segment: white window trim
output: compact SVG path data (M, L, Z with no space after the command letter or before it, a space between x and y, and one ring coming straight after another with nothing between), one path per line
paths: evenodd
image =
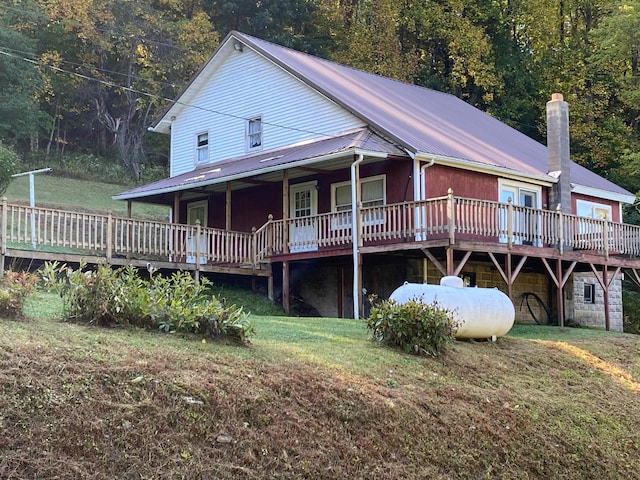
M247 151L259 151L263 149L264 141L264 121L262 115L255 115L247 119L245 125L245 145ZM251 136L249 128L251 122L260 120L260 145L256 146L251 146Z
M208 131L202 131L195 134L195 163L196 167L198 165L205 164L210 162L210 135ZM206 146L198 146L199 141L199 137L203 135L207 135L207 142ZM205 149L206 147L207 153L205 161L199 161L200 153L201 150Z
M340 211L345 215L335 219L331 223L332 230L336 230L346 228L351 228L352 223L351 214L351 201L349 201L349 210L344 210ZM360 178L360 189L362 192L362 185L369 182L382 180L382 194L383 192L382 203L383 206L387 205L386 190L386 174L382 174L382 175ZM331 184L331 209L332 213L338 213L336 202L336 191L338 188L347 186L351 187L351 181L345 181ZM384 224L385 220L384 216L380 216L379 218L370 219L363 222L364 226Z
M208 204L209 204L208 200L202 200L200 201L191 202L187 204L187 224L189 224L190 210L202 207L204 207L204 221L201 227L207 227L208 219Z
M608 213L607 220L612 221L612 206L608 204L604 204L587 200L577 199L576 202L576 215L578 215L579 210L582 208L590 209L593 215L595 208L606 210ZM595 216L591 216L586 218L595 218Z
M512 205L516 206L520 206L520 196L522 192L532 193L535 194L537 204L530 208L538 209L542 209L542 187L543 186L499 178L498 181L498 188L497 197L499 203L503 203L501 197L503 189L507 188L516 190L516 194L517 198L512 199ZM500 235L499 240L502 243L506 243L507 239L505 235ZM514 237L514 242L519 244L523 242L522 238ZM532 244L541 248L542 244L539 240ZM539 219L538 222L537 230L541 231L541 224ZM506 216L501 222L507 222ZM506 211L502 213L506 215Z
M520 193L521 190L527 192L531 192L536 194L537 204L532 208L542 209L542 187L538 185L520 182L517 182L500 178L498 180L498 201L500 201L500 196L502 191L504 187L513 188L517 189ZM519 205L519 194L517 199L512 199L513 205Z

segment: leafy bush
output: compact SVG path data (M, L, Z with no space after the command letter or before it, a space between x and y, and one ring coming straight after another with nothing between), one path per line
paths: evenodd
M0 142L0 196L4 195L12 179L12 175L16 174L18 171L19 157L14 151Z
M375 297L371 299L372 307L367 322L368 329L372 331L373 339L391 346L402 348L405 352L420 355L431 355L436 356L442 354L452 343L457 326L450 311L441 307L437 303L427 304L417 299L400 304L392 300L377 302Z
M13 318L18 318L22 316L23 309L26 298L33 290L38 283L38 277L28 272L20 272L8 271L5 275L0 283L0 315L4 317Z
M134 267L129 266L114 270L105 265L99 265L94 271L86 270L83 264L77 271L56 262L45 264L41 272L45 286L60 292L64 306L64 317L69 320L100 325L130 325L158 329L164 332L188 332L211 337L228 337L244 342L254 331L242 309L233 305L228 306L210 293L212 284L205 278L198 282L186 272L176 272L170 277L154 276L149 280L142 279Z

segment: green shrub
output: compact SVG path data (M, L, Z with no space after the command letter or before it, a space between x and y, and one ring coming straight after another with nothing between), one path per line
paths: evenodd
M36 286L38 282L38 277L28 272L20 272L8 271L4 276L0 284L0 316L10 318L18 318L22 316L23 309L26 298L33 290Z
M177 272L169 277L154 276L149 280L142 279L133 266L113 270L105 265L100 265L93 271L86 270L84 264L77 270L55 263L46 263L41 272L44 284L60 293L63 300L65 318L69 320L100 325L128 325L157 329L164 332L187 332L210 337L227 337L244 342L254 331L241 307L228 306L210 293L212 285L206 278L199 282L186 272Z
M12 179L12 175L18 173L19 157L14 151L0 142L0 196L4 195Z
M420 355L431 355L436 356L442 354L452 343L457 326L450 311L441 307L435 302L431 304L426 304L419 300L413 300L400 304L392 300L377 302L374 297L371 302L373 306L367 321L367 328L372 331L373 340L395 347L402 348L405 352Z

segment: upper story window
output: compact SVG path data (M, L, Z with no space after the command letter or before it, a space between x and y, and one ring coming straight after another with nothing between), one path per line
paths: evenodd
M601 220L606 219L612 221L612 209L611 205L603 204L598 203L584 200L576 200L576 213L578 216L596 219Z
M262 144L262 122L261 117L255 117L247 121L247 147L249 150L253 149L257 149L261 148Z
M196 136L196 160L197 164L204 163L208 162L209 158L209 144L208 133L201 133Z

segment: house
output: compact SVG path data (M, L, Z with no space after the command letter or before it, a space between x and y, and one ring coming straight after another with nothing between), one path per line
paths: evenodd
M634 202L634 194L569 160L568 105L558 93L547 104L548 148L451 95L366 73L232 31L151 129L171 136L170 177L117 195L114 199L170 205L173 223L197 224L199 233L188 238L187 261L229 268L243 268L242 256L218 255L221 248L234 250L233 242L215 243L221 235L246 235L254 267L265 269L270 296L281 297L286 310L294 294L326 316L355 317L362 316L366 291L384 297L405 281L436 282L444 274L461 275L469 285L500 287L515 302L518 322L548 322L546 310L562 324L568 320L622 330L621 277L627 270L639 282L640 229L622 223L622 204Z

